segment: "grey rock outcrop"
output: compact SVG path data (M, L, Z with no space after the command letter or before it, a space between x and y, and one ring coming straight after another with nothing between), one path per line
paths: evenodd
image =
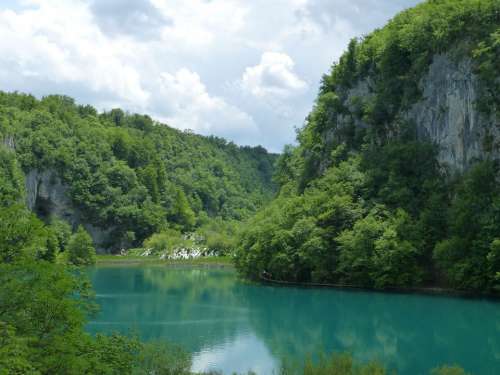
M407 110L399 114L399 118L415 125L419 138L429 140L436 144L439 149L438 160L441 165L458 172L466 170L474 161L487 158L500 159L500 126L493 115L486 115L478 110L476 104L479 97L480 85L478 77L474 74L473 64L470 58L464 57L457 59L448 54L435 55L427 71L419 82L419 86L421 93L421 99ZM353 125L357 128L367 128L368 126L358 114L363 106L370 101L373 96L373 83L369 77L360 81L345 93L344 105L348 110L347 114L336 114L333 127L325 131L323 138L326 144L332 143L338 136L338 130ZM321 172L328 166L328 155L326 155L320 167ZM390 131L395 131L387 128L387 136L391 137Z
M53 215L65 220L76 226L80 222L79 215L73 207L72 203L67 194L67 188L51 170L41 171L34 169L29 172L26 176L26 193L27 205L30 210L39 212L42 216L48 216Z
M26 200L27 206L30 210L35 212L38 216L44 218L55 217L67 221L75 230L78 225L83 225L92 238L96 249L101 252L106 250L110 241L111 232L113 228L100 228L85 222L82 218L82 214L75 206L68 194L68 188L61 180L54 171L50 170L41 171L37 169L32 169L26 176Z
M420 82L420 87L423 95L422 100L415 104L406 114L407 118L415 123L420 136L430 139L438 145L440 150L438 158L439 162L460 171L467 169L475 160L482 159L486 157L499 158L500 130L493 116L487 116L477 110L476 106L479 90L479 79L474 75L472 61L466 57L457 62L448 55L435 55L427 73Z

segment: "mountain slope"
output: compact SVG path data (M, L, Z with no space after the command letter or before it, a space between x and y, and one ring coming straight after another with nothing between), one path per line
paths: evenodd
M275 187L271 181L275 156L260 147L240 147L216 137L205 137L173 129L153 121L147 116L125 113L118 109L99 114L93 107L76 105L71 98L60 96L49 96L39 100L29 95L14 93L0 93L0 137L3 141L3 147L15 151L15 159L26 175L26 199L28 207L46 220L56 217L64 219L75 228L80 224L84 225L100 249L114 249L139 245L147 237L168 225L184 230L190 230L216 217L226 220L240 220L245 218L273 196Z
M323 79L317 101L298 137L298 147L286 147L277 164L276 179L280 182L281 191L278 199L255 217L241 237L237 262L242 273L256 278L264 271L279 279L302 281L330 282L374 287L442 285L460 289L493 290L500 287L500 197L498 161L500 157L500 2L491 0L434 0L425 2L398 15L383 28L350 43L346 52Z

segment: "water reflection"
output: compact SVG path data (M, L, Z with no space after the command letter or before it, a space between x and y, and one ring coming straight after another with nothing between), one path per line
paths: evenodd
M239 281L231 270L210 268L115 267L92 269L92 277L102 312L88 327L91 332L136 330L144 339L164 338L181 344L193 353L193 368L198 371L219 368L225 372L255 370L267 375L283 359L290 361L318 351L350 351L360 360L379 359L402 374L426 373L429 369L443 363L457 363L475 374L500 374L500 304L486 301L477 301L438 297L277 287L253 285Z
M268 343L277 357L284 358L302 357L306 352L341 350L351 351L359 360L379 359L402 374L426 373L429 369L443 363L457 363L477 374L498 374L500 370L498 359L500 352L500 331L497 324L500 318L500 305L484 301L470 301L458 299L420 296L357 292L271 288L266 292L255 291L261 311L250 318L259 336ZM280 317L269 322L268 316Z
M143 268L113 267L111 268L97 268L92 271L92 279L97 295L97 300L101 307L100 315L88 325L91 332L103 331L138 332L143 339L153 339L164 338L179 343L193 352L201 351L205 347L213 346L233 338L248 326L248 309L238 305L235 292L236 280L231 272L220 270L205 270L182 268L178 269L154 267Z
M235 338L223 344L212 347L208 347L193 355L193 371L200 371L224 369L231 372L246 373L251 369L258 374L272 374L275 369L279 368L279 362L272 355L265 344L252 333L249 332L241 334Z

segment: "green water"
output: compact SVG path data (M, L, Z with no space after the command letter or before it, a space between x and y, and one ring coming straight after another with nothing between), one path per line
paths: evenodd
M289 361L302 360L307 354L319 351L350 351L361 361L376 359L403 375L427 373L429 369L443 363L458 364L474 374L500 374L500 303L484 300L470 300L454 298L316 289L286 288L249 284L239 280L231 269L150 266L146 267L98 267L90 271L102 312L87 326L90 332L136 331L145 339L164 339L181 344L193 354L193 371L217 369L227 373L252 369L260 374L271 374L283 358Z

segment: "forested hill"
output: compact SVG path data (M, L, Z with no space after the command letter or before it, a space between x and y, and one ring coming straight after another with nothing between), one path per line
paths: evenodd
M252 219L239 241L237 265L245 275L257 278L264 272L276 279L309 282L326 282L379 288L438 286L480 291L500 290L500 2L496 0L429 0L398 15L384 27L363 38L352 40L343 56L323 78L315 105L298 135L298 147L287 146L277 163L276 178L281 185L279 197Z
M74 229L81 223L90 232L98 248L115 249L140 245L145 238L168 227L184 231L190 231L213 221L220 223L244 219L272 198L276 188L271 181L275 156L260 147L241 147L217 137L205 137L177 130L155 122L149 116L126 113L119 109L99 114L92 106L77 105L71 98L63 96L49 96L39 100L30 95L0 92L0 189L0 194L7 195L11 192L25 192L23 199L31 210L47 222L61 219L69 223Z

